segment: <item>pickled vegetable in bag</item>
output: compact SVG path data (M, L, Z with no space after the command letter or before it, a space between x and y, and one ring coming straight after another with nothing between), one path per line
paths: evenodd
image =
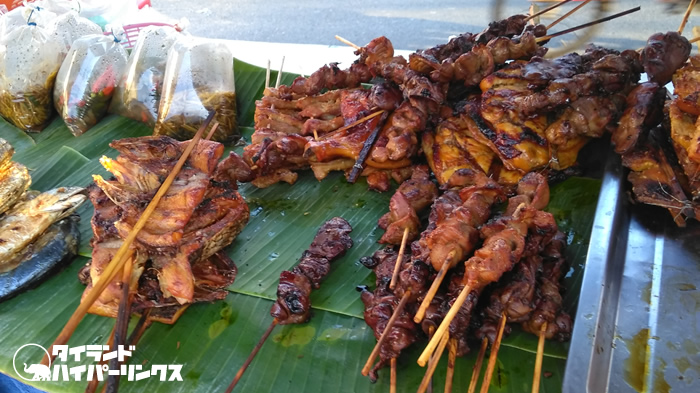
M99 34L85 36L77 39L73 44L59 71L54 92L54 100L56 109L73 135L78 136L87 131L96 124L105 116L116 85L126 66L128 55L122 45L111 36Z
M0 64L0 115L19 128L32 132L39 132L47 126L53 113L52 93L55 79L61 61L62 51L62 45L38 26L25 24L10 31L7 36L3 37L4 49L4 60Z
M124 73L115 90L109 112L114 113L145 123L154 128L157 118L165 70L169 51L177 39L183 34L168 26L151 26L141 30L136 44L130 56Z
M196 39L184 39L178 41L173 47L169 55L165 73L163 90L154 135L166 135L181 140L191 139L212 110L217 113L210 127L218 121L219 125L212 139L224 143L236 142L240 137L236 122L236 99L233 69L233 55L225 43Z

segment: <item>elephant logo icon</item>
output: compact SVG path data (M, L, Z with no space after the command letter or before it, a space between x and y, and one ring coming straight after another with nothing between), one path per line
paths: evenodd
M24 372L28 374L35 374L31 381L47 381L51 379L51 372L49 367L45 365L41 364L32 364L29 368L25 362L24 365Z
M23 373L18 372L17 365L18 355L25 347L32 346L41 348L50 360L49 352L43 347L40 345L31 343L21 346L15 353L13 359L13 366L16 373L19 377L26 381L50 381L52 376L50 368L51 364L49 359L49 365L37 364L31 364L29 365L25 362L21 363L24 365ZM30 378L26 377L29 375L33 376ZM26 358L31 355L26 354ZM24 358L19 360L25 360Z

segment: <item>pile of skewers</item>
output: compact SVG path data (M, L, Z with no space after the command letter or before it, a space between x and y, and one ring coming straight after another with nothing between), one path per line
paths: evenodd
M89 188L89 197L96 209L92 219L92 260L78 275L87 286L80 304L52 345L64 345L87 312L117 319L107 344L111 347L135 345L152 321L173 324L191 303L224 299L228 293L225 288L234 282L237 267L221 250L230 244L248 222L249 208L237 190L237 181L248 178L244 168L239 168L240 158L234 152L219 162L224 152L223 144L209 141L219 124L213 124L207 137L203 139L202 134L214 117L212 112L191 141L179 142L165 136L122 139L109 144L121 154L115 159L102 158L101 163L114 176L110 179L94 176L95 183ZM104 387L108 391L118 391L119 376L109 375ZM133 313L142 317L127 338L129 320ZM85 391L96 392L99 382L95 375ZM118 358L109 363L110 369L118 369L120 365ZM46 365L51 359L46 356L42 362Z
M493 23L480 34L463 34L446 44L411 54L408 60L394 55L390 40L379 36L363 48L352 44L359 58L345 71L330 63L308 77L298 77L291 85L265 89L263 98L256 102L255 131L243 157L257 178L255 186L264 187L279 181L295 182L298 170L310 167L320 181L332 170L344 170L350 183L363 174L372 189L386 191L392 178L401 184L391 199L388 213L377 224L386 231L380 242L390 246L361 261L376 273L376 289L361 288L366 320L379 339L362 372L376 381L378 370L389 364L394 388L396 360L404 349L426 335L430 340L417 363L428 368L418 392L426 390L441 354L449 346L448 387L455 358L468 352L471 338L482 341L469 392L475 391L480 365L489 342L493 345L481 392L487 392L502 337L514 323L539 337L533 391L538 391L544 339L569 340L572 318L562 310L561 279L567 265L563 255L566 242L552 215L543 211L549 199L548 182L576 173L578 156L589 140L609 134L625 165L634 170L630 177L637 200L667 207L677 216L695 217L695 202L679 196L700 194L695 188L697 138L691 129L698 117L695 74L700 64L694 61L673 78L677 89L685 82L687 93L671 103L672 143L681 161L674 169L648 130L660 124L665 93L661 87L688 58L691 42L675 32L653 35L645 48L620 52L590 45L583 54L572 54L545 60L548 26L528 24L532 16L518 15ZM258 350L257 346L230 386L231 391ZM421 231L421 213L430 206L428 225ZM646 72L652 82L639 84L641 72ZM505 210L495 214L496 207L507 201ZM643 182L658 181L658 187L644 186ZM631 10L602 19L607 20L635 11ZM277 294L284 298L283 279ZM654 192L656 198L645 198L645 193ZM677 177L679 167L686 180ZM373 81L370 89L359 87Z
M399 188L391 200L409 200L407 210L422 206L410 201L433 200L427 227L418 237L405 219L392 220L387 228L403 226L405 235L397 239L386 236L380 241L392 245L362 260L363 265L375 270L376 286L373 292L363 288L362 299L365 305L365 320L374 331L378 341L362 372L373 380L377 379L377 370L387 365L394 368L401 351L426 336L432 340L418 362L429 366L418 391L425 392L443 350L449 345L448 380L450 385L455 357L467 354L472 336L483 341L478 358L483 358L487 342L492 342L491 358L482 385L482 392L487 390L500 342L506 330L506 322L520 325L524 330L544 338L566 341L571 335L572 319L563 311L560 280L567 265L562 253L565 241L552 215L542 211L549 201L549 190L546 178L533 172L523 177L503 213L493 214L495 206L506 200L505 189L482 173L467 169L459 169L461 184L455 185L436 198L429 179L425 175L413 176L411 184ZM401 217L400 205L391 203L389 217ZM414 239L409 251L405 249L406 241ZM471 384L476 385L477 372ZM383 216L380 225L387 221ZM380 361L374 364L377 355Z

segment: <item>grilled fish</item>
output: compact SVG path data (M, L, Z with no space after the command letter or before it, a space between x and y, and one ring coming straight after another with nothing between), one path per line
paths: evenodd
M23 193L27 190L31 183L31 178L26 167L18 163L9 161L9 164L0 162L0 166L6 165L7 167L4 171L0 170L0 215L12 207L21 197ZM0 155L3 155L3 148L2 141L0 138ZM3 159L0 156L0 161Z
M0 274L9 271L14 267L9 263L29 245L37 239L52 224L68 216L81 204L85 201L84 189L77 187L62 187L45 192L30 200L18 203L0 219Z
M37 240L27 247L11 261L7 265L17 266L12 270L5 273L0 273L0 302L40 282L49 274L63 264L73 259L78 252L80 235L78 222L79 218L78 214L73 214L51 225Z

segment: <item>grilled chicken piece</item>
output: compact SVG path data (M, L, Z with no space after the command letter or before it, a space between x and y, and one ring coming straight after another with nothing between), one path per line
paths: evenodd
M700 56L692 56L687 64L674 73L672 78L674 89L674 94L678 97L676 103L682 111L696 116L700 115Z
M641 56L644 69L648 76L650 81L662 86L671 81L673 75L687 60L693 47L688 40L677 32L668 32L666 33L657 33L650 36L643 50Z
M675 223L679 226L684 227L686 218L696 218L700 212L697 206L688 199L682 188L681 184L672 167L667 156L668 152L661 147L663 142L659 136L652 132L650 140L633 151L623 156L623 165L631 169L628 179L632 185L632 191L636 200L640 202L665 208L671 213Z
M639 85L628 94L627 99L626 108L620 120L617 128L612 132L612 142L614 143L616 153L620 154L624 154L632 150L636 147L637 143L642 142L650 130L661 122L663 114L663 105L666 95L666 89L653 82L646 82Z
M696 158L700 152L697 147L700 142L700 131L698 117L687 113L682 112L678 103L679 98L671 102L669 106L669 114L671 129L670 135L672 144L680 165L681 165L687 178L687 188L693 200L700 200L700 161Z

